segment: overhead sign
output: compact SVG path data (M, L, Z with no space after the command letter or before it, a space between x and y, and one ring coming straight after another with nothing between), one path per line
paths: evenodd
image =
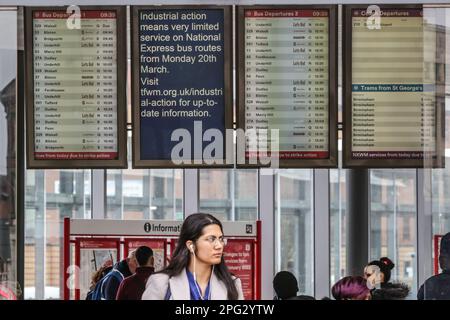
M124 220L102 219L71 219L71 225L70 230L71 234L77 236L94 234L108 236L117 236L125 234L132 236L178 236L180 232L183 221L163 220ZM222 221L225 237L253 237L257 236L257 229L256 222L252 221L235 221L237 222Z
M226 166L226 129L232 128L232 118L231 7L221 6L159 6L155 7L132 7L132 83L133 105L133 166L138 168L151 167L179 167Z
M345 73L345 109L344 166L395 167L404 167L443 166L443 126L444 96L442 90L445 76L443 70L444 63L440 59L441 51L445 51L445 41L438 40L445 34L428 25L424 19L422 5L406 6L393 5L380 7L374 6L366 7L354 5L345 7Z
M68 10L64 7L50 8L27 7L26 12L26 74L27 98L28 158L28 168L79 168L102 167L126 167L126 107L125 82L126 60L125 8L115 7L99 7L81 8L80 12Z
M280 167L332 167L337 165L337 98L336 94L337 90L337 23L335 6L243 6L238 9L238 31L239 127L245 131L245 164L241 164L238 151L238 165L246 166L259 165L257 159L267 152L278 156ZM278 150L273 149L274 142L278 144ZM237 143L244 143L239 137Z

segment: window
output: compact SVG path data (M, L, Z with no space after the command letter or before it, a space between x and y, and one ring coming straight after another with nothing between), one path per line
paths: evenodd
M15 190L17 190L16 181L17 172L16 171L16 152L17 148L16 133L17 128L16 113L17 106L16 101L16 79L17 57L17 12L13 10L4 11L0 9L0 118L0 288L3 293L0 296L1 301L3 294L9 297L22 296L22 289L17 284L17 269L16 252L17 245L16 226L16 214L17 214L15 202L17 196Z
M398 169L394 170L370 170L370 187L371 191L370 218L370 260L377 260L381 257L387 256L394 262L395 266L392 272L392 279L406 283L412 288L412 293L416 291L417 271L415 270L416 250L415 240L416 238L416 233L413 227L416 223L416 193L415 189L416 183L416 170L406 169ZM374 185L382 189L382 196L380 200L372 197ZM409 268L408 274L403 271Z
M241 220L248 221L256 220L258 216L257 214L258 202L258 171L254 169L237 170L231 169L201 169L199 173L200 192L199 196L200 200L199 208L200 212L212 213L222 221L228 220L233 221Z
M112 219L152 219L183 220L183 171L180 169L154 169L150 170L138 169L129 169L125 170L107 170L107 218Z
M276 258L276 272L285 270L293 273L297 277L299 288L299 293L304 294L313 295L314 262L313 253L314 236L313 219L312 193L313 183L313 170L301 170L289 169L287 170L278 170L275 180L275 202L276 226L275 230ZM304 197L299 197L299 195L304 195Z
M91 170L27 170L25 180L26 191L25 198L25 299L58 299L62 297L62 276L63 222L65 217L84 219L91 219L91 188L85 188L86 181L90 186L91 180Z
M345 222L346 214L346 170L339 169L330 170L330 270L330 284L332 285L346 275L346 231L345 233L346 226Z

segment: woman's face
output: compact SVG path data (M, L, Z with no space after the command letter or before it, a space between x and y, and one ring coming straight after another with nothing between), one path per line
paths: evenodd
M368 279L368 284L370 284L370 289L376 288L382 283L384 283L384 274L381 272L379 267L374 265L367 265L364 271L364 277L367 281Z
M203 228L202 234L197 240L195 244L196 258L202 262L211 265L218 264L221 262L224 246L224 241L223 234L219 226L215 224L211 224Z

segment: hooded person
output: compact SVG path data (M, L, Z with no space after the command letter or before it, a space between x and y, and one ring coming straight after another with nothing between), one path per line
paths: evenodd
M420 288L417 295L418 300L450 300L450 232L442 236L440 244L439 263L442 270L440 274L428 278Z
M391 276L391 270L396 266L388 257L383 257L378 260L371 261L366 267L364 271L364 277L368 282L372 289L371 293L373 300L399 300L404 299L408 296L410 289L407 284L399 282L390 282Z

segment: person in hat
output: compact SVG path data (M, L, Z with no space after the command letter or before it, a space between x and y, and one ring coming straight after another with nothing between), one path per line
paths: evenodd
M442 272L427 279L424 283L420 288L416 297L420 300L450 300L450 232L442 237L440 244L439 262Z

